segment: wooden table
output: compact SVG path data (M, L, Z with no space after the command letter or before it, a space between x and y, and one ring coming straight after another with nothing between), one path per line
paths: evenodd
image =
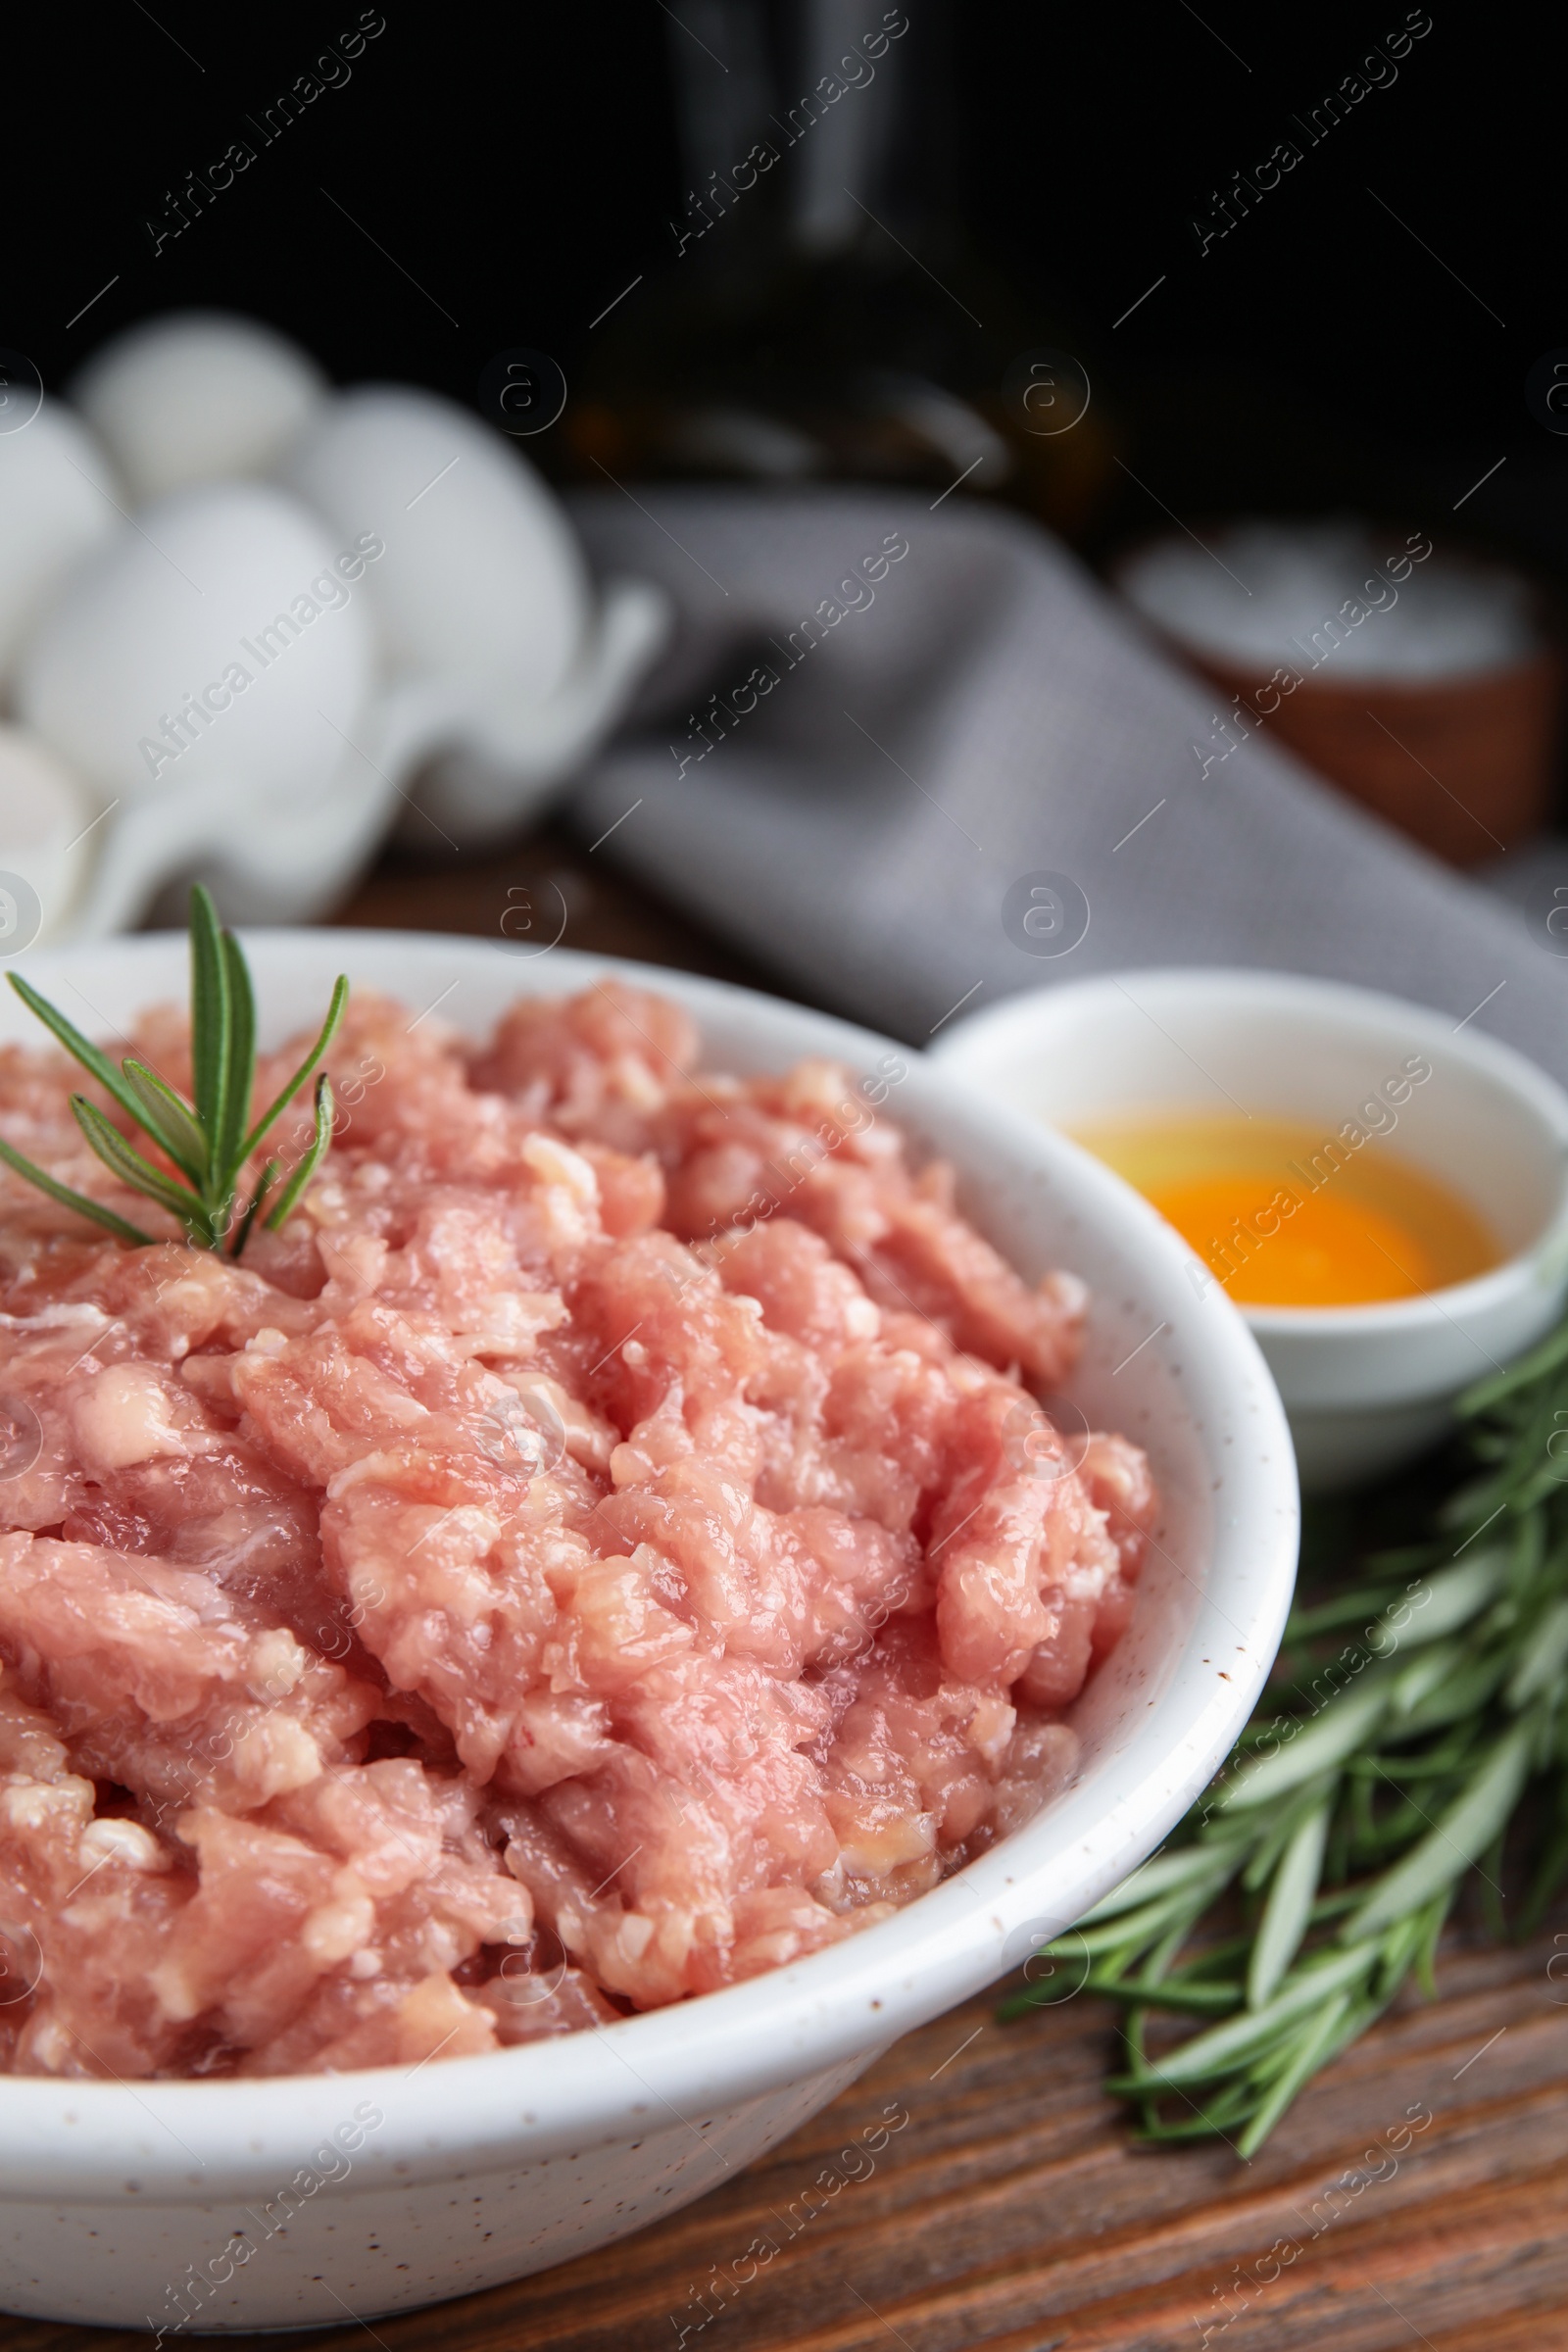
M1084 1996L1003 2027L989 1993L896 2044L857 2085L772 2154L652 2230L553 2272L364 2329L386 2352L1197 2352L1205 2341L1228 2352L1374 2352L1425 2343L1436 2352L1554 2352L1568 2340L1568 1932L1500 1951L1461 1930L1446 1941L1436 2004L1409 1997L1312 2087L1250 2166L1220 2146L1142 2150L1099 2083L1112 2044L1109 2012ZM564 942L765 984L763 975L563 838L540 835L486 861L440 871L389 860L343 912L344 921L500 934L508 906L567 911ZM146 2341L128 2334L0 2320L0 2352L102 2352ZM862 2132L906 2116L870 2160Z

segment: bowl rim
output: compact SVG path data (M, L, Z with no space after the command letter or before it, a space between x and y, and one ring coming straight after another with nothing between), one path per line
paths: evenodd
M1456 702L1477 687L1487 695L1562 672L1564 657L1558 604L1550 583L1523 564L1515 564L1481 543L1468 540L1448 553L1446 564L1454 569L1509 575L1524 584L1532 641L1512 654L1472 668L1425 674L1377 669L1360 672L1354 684L1319 679L1313 669L1301 674L1296 692L1311 689L1312 699L1337 700L1348 706L1370 699L1412 705ZM1162 546L1178 544L1167 529L1141 529L1115 546L1103 565L1105 580L1126 609L1168 655L1173 654L1214 683L1260 685L1254 671L1268 656L1214 652L1185 636L1139 602L1131 577L1142 560ZM1261 522L1289 530L1315 520L1310 515L1256 514L1214 514L1202 521L1194 516L1194 527L1215 541L1237 527ZM1370 535L1403 531L1404 521L1368 515L1359 517Z
M1034 1947L1020 1933L1067 1927L1156 1844L1212 1776L1247 1719L1276 1651L1295 1582L1298 1509L1294 1454L1279 1396L1252 1334L1227 1298L1196 1300L1179 1335L1249 1419L1253 1440L1223 1454L1228 1508L1215 1509L1210 1558L1186 1642L1143 1716L1128 1714L1091 1777L1070 1787L1030 1823L888 1920L763 1976L605 2027L409 2070L126 2082L52 2076L0 2076L0 2192L25 2200L121 2201L133 2180L139 2202L195 2203L275 2187L362 2099L385 2109L388 2121L356 2160L368 2179L401 2183L491 2170L648 2134L678 2122L701 2136L718 2113L785 2084L862 2066L891 2040L979 1990ZM1080 1148L1021 1113L975 1098L920 1052L834 1017L724 982L577 950L527 960L471 935L323 928L242 932L261 994L272 964L353 969L356 949L396 955L401 970L511 967L514 993L552 994L610 975L673 995L696 1015L737 1016L757 1027L759 1055L821 1054L866 1068L891 1049L910 1063L899 1120L919 1132L923 1104L962 1121L979 1152L991 1148L1048 1181L1054 1174L1150 1267L1151 1287L1191 1293L1185 1248L1145 1200ZM136 973L183 949L183 934L157 933L35 952L27 966L39 985L87 957L126 959L125 993L135 1001ZM1219 1440L1205 1441L1218 1483Z
M1357 1016L1415 1025L1415 1045L1434 1044L1508 1090L1558 1156L1557 1197L1534 1238L1484 1273L1416 1297L1350 1306L1296 1307L1246 1303L1240 1309L1250 1329L1263 1338L1307 1337L1367 1342L1417 1336L1439 1322L1475 1321L1505 1307L1537 1279L1542 1263L1568 1254L1568 1092L1519 1050L1489 1034L1451 1028L1435 1008L1353 983L1259 967L1197 965L1135 967L1127 977L1156 991L1181 984L1222 1003L1272 999L1302 1013L1338 1012L1347 1026ZM1114 975L1097 974L1019 993L968 1016L932 1049L932 1059L956 1062L964 1044L1000 1059L999 1044L1044 1009L1070 1014L1071 1004L1093 993L1106 998L1119 985ZM970 1076L964 1082L986 1093L986 1080Z

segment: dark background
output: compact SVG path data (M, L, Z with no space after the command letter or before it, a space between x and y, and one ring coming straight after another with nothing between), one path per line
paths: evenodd
M950 98L951 156L931 152L929 248L1006 274L1013 318L1081 357L1095 384L1095 416L1151 491L1184 515L1245 506L1397 511L1436 530L1486 468L1507 460L1450 526L1568 571L1567 446L1530 417L1523 389L1533 362L1568 339L1568 286L1562 267L1562 37L1549 19L1432 6L1432 26L1397 71L1202 259L1187 223L1237 168L1247 171L1406 13L1400 5L1260 11L1205 0L1202 21L1180 0L1134 11L962 0L940 79ZM385 0L385 26L333 88L155 259L147 227L190 169L202 172L267 104L361 15L356 5L217 12L188 0L120 0L85 14L54 9L21 26L8 107L6 276L0 339L31 357L51 389L120 327L164 308L218 304L267 318L313 349L335 377L416 379L471 402L486 360L517 344L555 354L577 394L599 361L590 321L638 271L644 279L610 321L623 369L655 328L676 269L668 222L683 207L669 63L672 47L711 26L701 6L544 7L475 10ZM1119 471L1073 531L1093 551L1161 520L1150 499ZM551 472L574 470L568 418L527 448ZM910 53L941 28L908 0ZM1111 323L1162 272L1166 282L1117 328Z

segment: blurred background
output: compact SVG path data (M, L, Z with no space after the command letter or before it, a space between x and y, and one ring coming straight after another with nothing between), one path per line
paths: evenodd
M1568 564L1568 391L1551 401L1568 333L1552 248L1558 218L1554 32L1522 20L1345 7L1259 13L1215 0L1127 13L942 0L686 0L545 11L277 6L240 19L176 0L130 1L84 24L60 12L34 15L15 85L4 332L53 391L122 328L170 308L243 311L293 337L340 383L388 378L429 387L507 425L561 377L564 407L518 444L554 483L680 479L907 482L1025 510L1102 569L1143 539L1236 514L1384 517L1522 566L1546 612ZM448 863L406 843L383 854L370 906L381 919L442 921ZM854 44L867 63L803 132L798 105ZM663 953L657 887L644 882L617 944ZM510 866L493 842L465 868L460 892L503 893ZM1089 400L1070 431L1038 432L1042 380L1054 401ZM599 945L581 891L571 937ZM239 173L215 169L236 141L253 157ZM1559 789L1553 717L1543 790ZM559 820L549 858L575 862ZM747 171L760 139L779 167Z
M906 152L833 159L905 247L843 203L816 228L816 266L869 291L837 311L808 385L791 331L811 231L782 220L764 181L716 239L675 252L710 170L731 173L765 118L809 87L802 44L810 10L756 0L506 12L394 4L353 67L265 148L251 124L362 12L278 5L243 20L171 0L152 13L131 0L83 25L64 14L33 14L11 134L6 326L54 386L113 332L165 306L240 308L294 335L340 380L410 379L472 404L489 359L519 344L557 357L578 405L642 407L746 370L756 400L848 397L853 369L917 364L981 404L999 401L1004 368L1030 342L1065 345L1090 370L1101 433L1040 496L1067 536L1097 552L1160 520L1158 509L1106 460L1120 453L1182 511L1354 505L1444 512L1499 457L1502 472L1469 503L1470 530L1555 568L1568 562L1567 451L1525 406L1531 365L1568 335L1551 243L1560 210L1553 29L1511 15L1443 19L1236 227L1200 253L1191 224L1284 139L1306 145L1294 124L1409 12L1327 5L1301 13L1170 5L1134 13L931 0L881 71L904 77ZM532 442L529 455L560 476L582 468L594 427L580 413ZM189 208L188 181L237 138L259 149L258 168ZM870 0L832 15L831 50L879 25L884 11ZM184 187L189 227L153 246ZM987 322L977 329L921 263Z

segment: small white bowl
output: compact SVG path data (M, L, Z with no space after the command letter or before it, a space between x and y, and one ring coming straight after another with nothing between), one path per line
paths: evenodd
M890 1113L956 1165L963 1206L1027 1276L1070 1266L1094 1291L1084 1351L1070 1394L1095 1425L1120 1427L1150 1449L1164 1504L1129 1631L1073 1713L1083 1756L1075 1782L1026 1827L887 1922L773 1974L614 2025L486 2056L333 2077L142 2082L0 2077L0 2306L15 2312L111 2326L173 2327L181 2283L193 2330L332 2325L427 2303L547 2267L661 2219L779 2141L858 2076L892 2039L976 1992L1078 1917L1151 1852L1209 1779L1250 1714L1278 1643L1294 1579L1298 1522L1289 1436L1274 1386L1245 1324L1222 1297L1199 1300L1187 1278L1187 1250L1148 1204L1085 1153L1035 1121L987 1103L912 1054ZM390 933L272 932L247 940L268 1043L317 1017L337 969L477 1036L517 994L577 990L612 973L667 992L699 1018L711 1066L758 1072L822 1054L868 1073L888 1043L834 1020L720 984L563 951L531 957L479 942ZM27 956L26 974L90 1030L186 991L184 939L157 934ZM37 1028L8 990L0 990L0 1040L37 1042ZM354 2149L347 2168L320 2152L341 2126ZM243 2231L249 2259L223 2251Z
M1415 1456L1451 1425L1451 1402L1470 1382L1504 1364L1553 1324L1568 1291L1568 1096L1521 1054L1470 1027L1396 998L1333 982L1243 969L1137 970L1015 996L963 1021L932 1051L942 1067L992 1099L1060 1128L1141 1108L1240 1109L1311 1123L1331 1137L1376 1098L1381 1131L1360 1148L1375 1152L1382 1141L1458 1192L1482 1213L1506 1255L1494 1269L1467 1282L1389 1303L1331 1308L1245 1307L1287 1407L1303 1488L1320 1493L1349 1486ZM1429 1062L1431 1078L1400 1090L1396 1076L1409 1056ZM1194 1290L1218 1295L1216 1278L1189 1253Z

